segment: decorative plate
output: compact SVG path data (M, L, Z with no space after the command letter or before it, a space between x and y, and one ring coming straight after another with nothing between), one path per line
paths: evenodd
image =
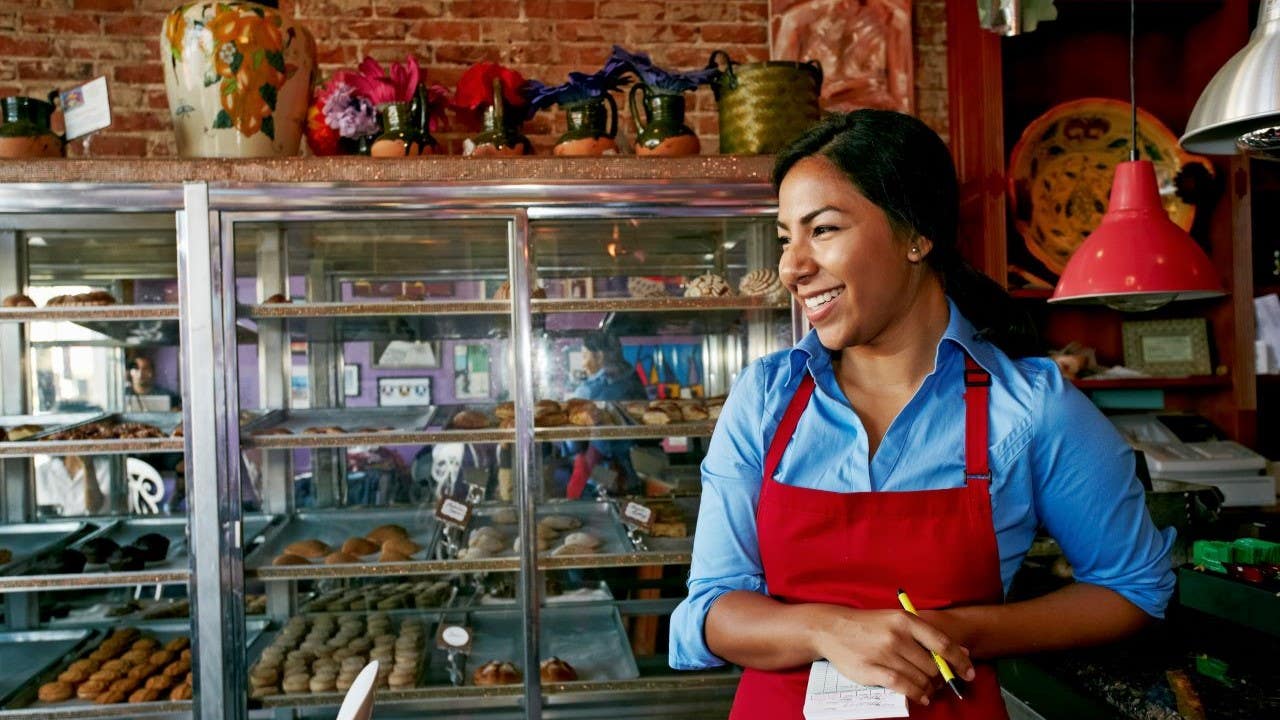
M1098 225L1107 208L1115 165L1129 158L1130 104L1106 98L1085 98L1057 105L1031 123L1025 130L1011 153L1008 175L1009 193L1015 226L1030 252L1054 272L1061 274L1073 252ZM1200 163L1212 175L1213 167L1206 159L1182 151L1173 132L1151 114L1139 108L1138 119L1139 157L1153 161L1163 204L1173 221L1188 230L1194 218L1195 208L1175 196L1175 176L1188 163Z

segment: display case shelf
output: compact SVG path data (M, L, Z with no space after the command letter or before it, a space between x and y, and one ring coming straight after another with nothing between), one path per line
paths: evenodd
M1073 380L1073 384L1082 390L1137 389L1217 389L1230 386L1232 379L1228 376L1202 375L1200 376L1174 377L1148 377L1098 380L1084 379Z
M141 305L69 306L35 308L0 308L0 322L32 322L57 321L107 323L159 320L177 321L179 316L179 306L170 304Z
M116 454L183 453L184 443L182 437L166 438L81 440L67 441L32 441L0 442L0 457L28 457L36 455L83 455Z
M624 312L647 313L723 311L780 310L789 308L789 303L770 302L765 297L732 295L712 298L667 297L663 298L570 299L535 299L531 301L533 313L608 312Z
M245 307L248 316L255 319L299 318L329 318L352 317L458 315L510 315L511 303L506 300L476 300L470 301L360 302L356 303L330 302L308 302L260 304Z

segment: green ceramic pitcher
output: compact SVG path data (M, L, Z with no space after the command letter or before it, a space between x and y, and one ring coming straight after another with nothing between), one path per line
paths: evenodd
M3 121L0 125L0 158L62 157L64 148L64 139L52 130L52 117L56 108L52 103L29 97L20 96L0 97L0 108L3 114ZM50 93L50 101L57 94Z
M685 111L685 95L656 91L647 85L638 84L633 86L629 94L630 110L638 131L635 146L635 154L640 155L676 156L697 155L700 151L700 142L696 134L684 123ZM638 95L642 101L637 105Z

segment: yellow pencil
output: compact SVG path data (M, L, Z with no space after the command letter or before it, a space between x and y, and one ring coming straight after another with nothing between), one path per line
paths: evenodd
M935 652L930 651L934 661L946 682L960 699L964 699L959 689L959 682L944 659ZM919 616L906 593L903 589L898 589L897 594L898 599L903 609L913 615Z

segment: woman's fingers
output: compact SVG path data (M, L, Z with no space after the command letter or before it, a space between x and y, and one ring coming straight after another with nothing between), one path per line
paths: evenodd
M914 702L927 705L935 689L934 685L927 676L906 662L898 667L890 667L882 665L874 665L867 668L863 674L866 678L864 684L878 685L902 694Z
M972 680L974 676L973 665L967 650L944 633L915 616L904 613L904 617L909 623L910 633L917 643L927 650L936 653L946 661L955 675L964 680ZM930 664L934 663L930 655Z

